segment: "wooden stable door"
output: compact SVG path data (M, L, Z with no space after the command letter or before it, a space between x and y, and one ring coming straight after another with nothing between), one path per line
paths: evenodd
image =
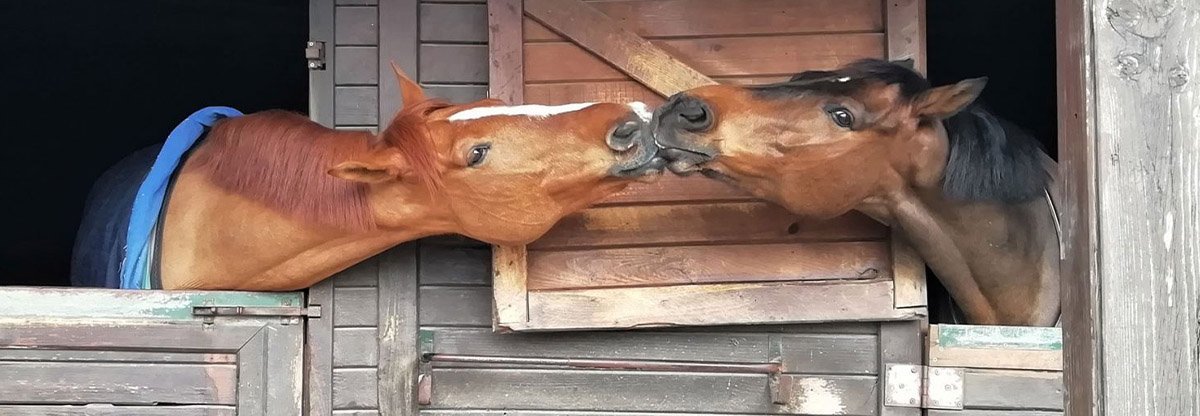
M924 265L888 228L856 212L823 223L801 219L777 206L700 175L680 177L667 173L654 184L638 184L592 208L567 218L541 239L525 247L499 247L494 250L496 328L514 331L624 328L663 326L915 319L925 314ZM589 101L642 102L655 106L679 91L713 83L755 84L782 81L803 70L833 68L860 58L914 58L920 68L921 2L866 0L781 0L765 1L681 0L585 2L577 0L489 0L490 95L515 103L558 104Z

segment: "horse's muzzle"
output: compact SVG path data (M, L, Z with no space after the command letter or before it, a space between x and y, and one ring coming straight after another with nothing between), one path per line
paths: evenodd
M677 174L685 174L699 170L701 165L715 158L716 153L687 139L695 133L707 131L713 124L713 114L711 108L701 100L680 93L669 98L667 102L655 111L650 124L655 144L660 149L659 154L668 161L667 168Z
M635 117L620 124L610 131L605 141L608 147L624 156L610 171L612 176L629 178L642 176L654 173L660 173L668 162L659 154L660 148L655 145L650 123L638 117Z

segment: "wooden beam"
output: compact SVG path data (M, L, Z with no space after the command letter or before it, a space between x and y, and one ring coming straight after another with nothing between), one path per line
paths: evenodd
M494 277L493 281L494 311L494 330L506 330L510 325L523 326L528 320L527 262L528 256L526 246L493 246L493 261Z
M1098 413L1096 397L1103 388L1099 360L1100 340L1094 335L1098 321L1098 284L1093 266L1096 262L1096 234L1094 143L1095 135L1094 105L1090 95L1095 86L1091 83L1092 51L1090 4L1089 0L1056 0L1057 99L1058 115L1058 161L1060 180L1057 184L1060 197L1059 208L1064 258L1060 267L1062 306L1065 414L1073 416L1092 416Z
M717 84L713 80L679 61L644 39L623 27L613 19L580 0L525 0L525 12L532 18L598 56L662 96L667 97L679 92L701 86Z
M522 0L487 0L488 23L489 97L500 99L512 105L522 104L524 100L523 53L523 7Z
M888 40L888 60L895 60L914 59L914 69L921 73L926 73L926 0L888 0L886 4L886 33Z
M384 416L417 415L416 387L418 358L418 309L417 242L409 242L392 249L378 256L378 333L377 394L379 415Z
M398 81L393 72L391 64L393 60L413 80L419 82L424 78L419 72L419 35L418 31L419 9L419 0L382 0L378 6L378 42L379 46L378 51L378 128L382 131L403 105Z

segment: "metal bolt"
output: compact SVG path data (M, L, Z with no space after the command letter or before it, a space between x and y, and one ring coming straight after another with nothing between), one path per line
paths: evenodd
M911 368L911 372L915 374L916 373L918 373L918 369L916 367L912 367L914 368Z
M916 403L916 399L909 399L909 404L911 405L915 405Z

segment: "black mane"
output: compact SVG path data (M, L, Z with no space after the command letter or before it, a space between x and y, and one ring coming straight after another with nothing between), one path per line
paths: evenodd
M943 194L949 198L962 201L995 201L1007 203L1025 202L1042 196L1050 178L1042 159L1044 154L1042 146L1038 140L1015 125L992 114L982 104L974 103L958 113L942 121L949 137L949 156L942 180ZM807 71L797 74L785 82L748 88L765 98L793 97L807 93L835 95L848 95L874 81L899 85L902 97L910 100L932 87L929 81L913 70L910 63L867 59L854 62L834 71Z

